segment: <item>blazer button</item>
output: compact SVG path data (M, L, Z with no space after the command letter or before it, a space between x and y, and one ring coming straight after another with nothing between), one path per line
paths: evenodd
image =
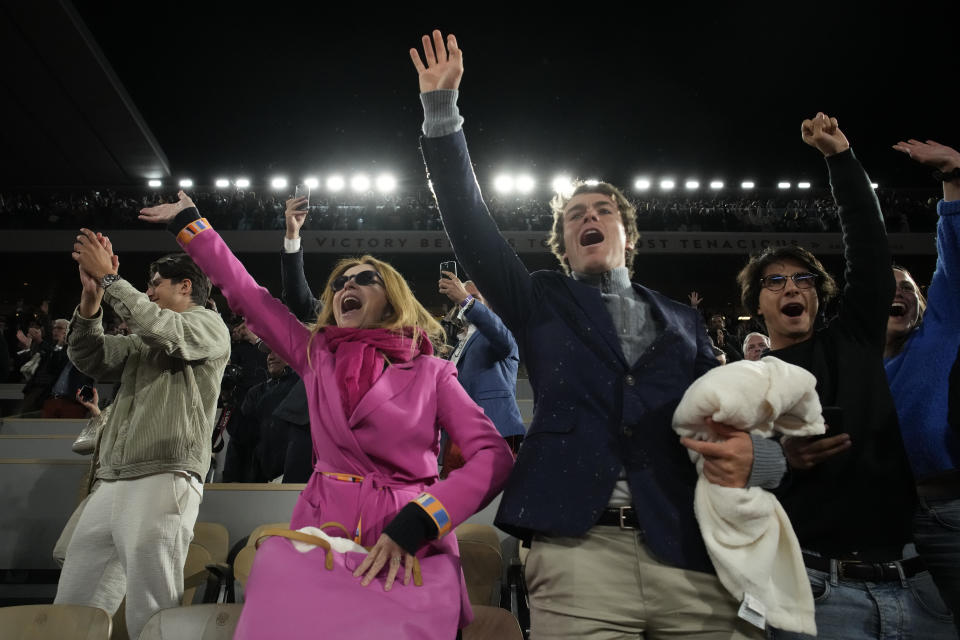
M634 386L636 381L634 377L633 376L628 374L629 375L625 376L624 381L628 386Z

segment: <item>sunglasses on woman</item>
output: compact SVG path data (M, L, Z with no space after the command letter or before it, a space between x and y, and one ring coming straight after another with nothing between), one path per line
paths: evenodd
M346 275L341 275L334 279L331 285L333 293L338 292L343 289L352 278L358 286L370 286L374 284L384 284L381 276L375 271L369 270L365 270L348 276Z

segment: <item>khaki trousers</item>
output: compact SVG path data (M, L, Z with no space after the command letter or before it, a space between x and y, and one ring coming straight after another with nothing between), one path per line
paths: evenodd
M101 608L114 615L126 593L126 621L130 639L136 639L149 618L158 610L179 606L183 591L183 569L202 497L193 481L180 473L161 473L131 480L101 481L98 489L90 495L68 546L55 600L55 604L79 604Z
M535 537L526 561L525 577L530 598L531 620L531 637L535 640L559 639L620 640L644 638L763 639L764 632L737 617L739 605L714 575L680 569L660 563L650 555L634 531L606 526L595 526L582 538L557 538Z

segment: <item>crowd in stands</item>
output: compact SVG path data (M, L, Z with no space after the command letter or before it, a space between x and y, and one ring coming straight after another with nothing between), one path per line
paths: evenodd
M675 195L638 196L634 198L640 231L784 232L795 233L839 232L837 209L828 193L813 190L803 197L770 191L747 196L728 194L690 196L679 190ZM0 193L0 228L13 229L87 228L108 229L143 229L136 215L141 208L169 200L169 195L156 190L144 191L126 189L48 193ZM442 231L441 219L431 196L425 189L420 193L399 195L349 194L336 198L314 193L304 229L344 231L381 230ZM226 230L283 230L285 194L251 190L198 190L191 195L211 222ZM888 233L927 232L936 229L935 194L914 190L878 189ZM553 220L548 203L542 196L518 197L490 197L490 211L502 231L549 231Z

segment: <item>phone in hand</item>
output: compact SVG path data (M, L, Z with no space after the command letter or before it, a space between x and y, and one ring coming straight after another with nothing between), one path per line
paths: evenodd
M457 268L457 263L454 261L445 261L440 263L441 278L448 278L448 276L442 272L448 272L453 273L455 277L458 275Z
M86 402L92 402L94 397L93 392L93 387L89 385L85 385L81 387L79 395L82 400Z
M294 197L297 198L305 197L307 199L302 206L300 206L298 210L304 211L308 210L309 205L310 187L303 183L296 184Z

